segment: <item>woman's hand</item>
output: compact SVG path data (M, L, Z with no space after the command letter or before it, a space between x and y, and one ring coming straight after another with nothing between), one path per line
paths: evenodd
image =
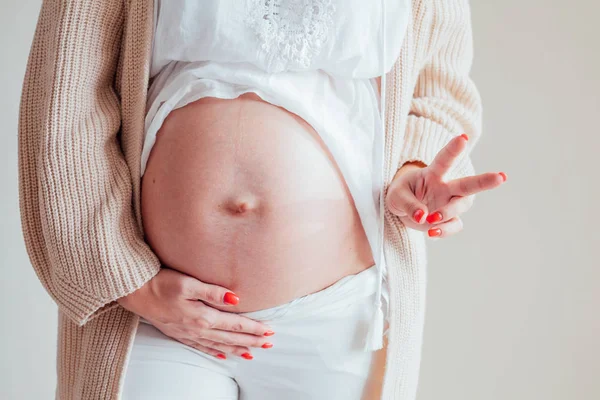
M228 304L236 305L239 299L231 292L224 288L214 285L206 284L192 277L169 268L163 267L149 282L134 292L117 300L120 305L144 318L166 335L208 354L222 359L226 358L225 353L232 353L247 359L252 359L249 347L258 347L269 348L273 346L265 340L264 336L269 336L273 334L269 327L262 323L239 315L218 310L204 303L219 305Z
M506 180L506 176L503 172L497 173L485 173L444 182L442 178L465 148L468 139L467 135L463 134L452 139L436 156L429 166L407 163L398 170L389 187L385 201L389 211L400 217L401 221L408 227L423 231L427 230L430 237L447 237L462 230L463 225L459 215L465 212L473 205L473 194L498 187Z

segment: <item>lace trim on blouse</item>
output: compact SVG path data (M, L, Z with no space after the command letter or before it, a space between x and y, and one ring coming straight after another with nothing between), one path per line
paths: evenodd
M291 68L309 68L314 57L319 54L329 35L329 31L332 27L335 8L331 0L249 0L249 9L245 22L256 34L269 61L269 65L276 73Z

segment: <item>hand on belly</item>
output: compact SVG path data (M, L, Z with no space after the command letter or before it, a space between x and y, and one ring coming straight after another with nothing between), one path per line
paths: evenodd
M301 118L281 108L265 102L252 93L231 100L204 98L172 111L159 131L142 180L142 213L146 239L164 264L205 282L227 287L241 298L234 311L252 311L274 306L327 287L346 275L357 273L374 264L366 236L348 189L335 162L316 132Z

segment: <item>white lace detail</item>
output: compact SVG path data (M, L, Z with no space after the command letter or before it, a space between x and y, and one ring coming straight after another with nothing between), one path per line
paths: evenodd
M331 0L250 0L248 14L245 20L249 27L255 31L262 44L269 66L276 72L282 71L289 67L306 68L310 66L314 56L318 55L328 38L329 31L333 23L333 15L335 8Z

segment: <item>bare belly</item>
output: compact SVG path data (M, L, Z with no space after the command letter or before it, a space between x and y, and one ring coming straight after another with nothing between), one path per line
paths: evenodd
M249 93L234 99L203 98L171 112L159 131L142 180L142 214L146 239L164 265L192 276L204 282L222 286L236 293L241 298L238 306L219 306L224 310L239 312L254 311L285 303L295 298L321 290L347 275L357 273L374 264L372 253L351 195L333 158L319 136L309 124L296 115L262 100L255 94Z

